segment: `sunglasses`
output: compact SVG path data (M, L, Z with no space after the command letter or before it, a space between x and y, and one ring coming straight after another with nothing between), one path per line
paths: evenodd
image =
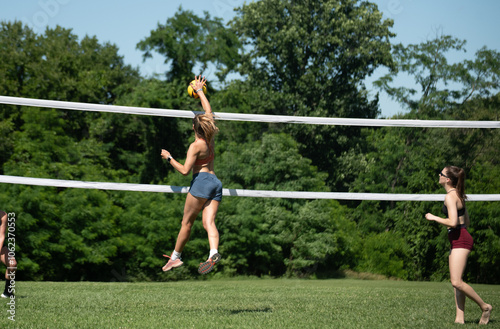
M440 171L439 175L445 177L446 178L450 178L444 174L441 172Z

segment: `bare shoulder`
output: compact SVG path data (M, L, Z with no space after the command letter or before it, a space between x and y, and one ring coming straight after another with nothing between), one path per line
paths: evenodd
M190 151L195 152L193 153L197 154L203 151L206 147L206 145L204 141L200 139L198 139L196 140L190 144Z
M196 140L191 144L193 148L199 149L200 150L204 148L205 146L206 148L206 142L202 139L198 139Z
M450 191L452 192L447 193L445 197L445 204L448 206L446 207L455 206L458 208L459 203L460 205L460 199L455 191Z

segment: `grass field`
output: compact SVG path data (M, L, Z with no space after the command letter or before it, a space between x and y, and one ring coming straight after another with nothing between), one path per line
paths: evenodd
M156 283L127 283L119 282L103 283L81 282L72 283L56 282L16 282L15 322L8 319L10 306L6 304L6 300L1 300L3 311L0 320L0 328L457 328L453 323L455 311L451 285L447 283L409 282L382 280L360 280L346 279L324 280L252 279L215 280ZM493 305L492 319L486 328L500 328L500 285L472 285L484 300ZM476 328L481 314L479 308L467 299L466 310L466 325L459 327Z

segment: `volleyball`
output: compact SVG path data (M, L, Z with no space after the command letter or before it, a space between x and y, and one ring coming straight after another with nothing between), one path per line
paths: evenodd
M199 98L198 94L194 91L193 87L195 82L195 80L193 80L189 85L187 90L190 97L197 98ZM203 85L203 92L206 93L206 87L207 86Z

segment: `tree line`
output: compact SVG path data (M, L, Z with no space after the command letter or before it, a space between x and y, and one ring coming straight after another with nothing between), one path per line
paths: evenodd
M465 120L499 120L500 98L498 93L500 53L486 48L477 51L473 59L450 64L447 55L466 50L466 41L443 35L416 45L393 44L392 20L384 20L375 3L353 1L292 1L262 0L243 5L229 25L207 13L202 17L181 8L136 45L146 59L154 52L164 56L169 68L163 77L143 77L120 57L116 46L88 35L80 39L69 29L57 26L38 35L20 22L0 22L0 95L91 103L188 110L199 109L199 103L186 95L186 87L195 74L212 69L215 79L208 84L209 101L216 112L227 112L325 117L377 118L380 113L377 95L371 96L364 82L377 68L386 67L389 73L376 82L379 91L387 93L405 107L406 111L394 117L404 119ZM448 163L462 167L467 171L467 193L498 194L500 185L499 155L500 133L495 129L374 128L277 124L219 121L220 134L216 137L216 172L226 188L259 189L289 191L338 191L388 193L443 193L437 181L439 171ZM408 280L443 280L448 278L446 229L425 221L425 212L440 213L441 202L337 201L224 197L217 219L222 259L214 276L334 277L346 270L373 273ZM199 262L206 258L208 242L199 220L183 253L186 266L164 274L160 270L178 232L186 195L43 187L0 184L0 208L17 214L16 235L19 280L173 280L195 278ZM166 147L177 159L182 159L193 137L189 120L182 119L47 109L0 104L0 174L74 180L189 186L190 178L177 174L159 158L159 150ZM467 281L500 283L500 205L495 202L469 202L470 231L476 243L468 264ZM415 79L414 87L398 86L394 81L402 73Z

